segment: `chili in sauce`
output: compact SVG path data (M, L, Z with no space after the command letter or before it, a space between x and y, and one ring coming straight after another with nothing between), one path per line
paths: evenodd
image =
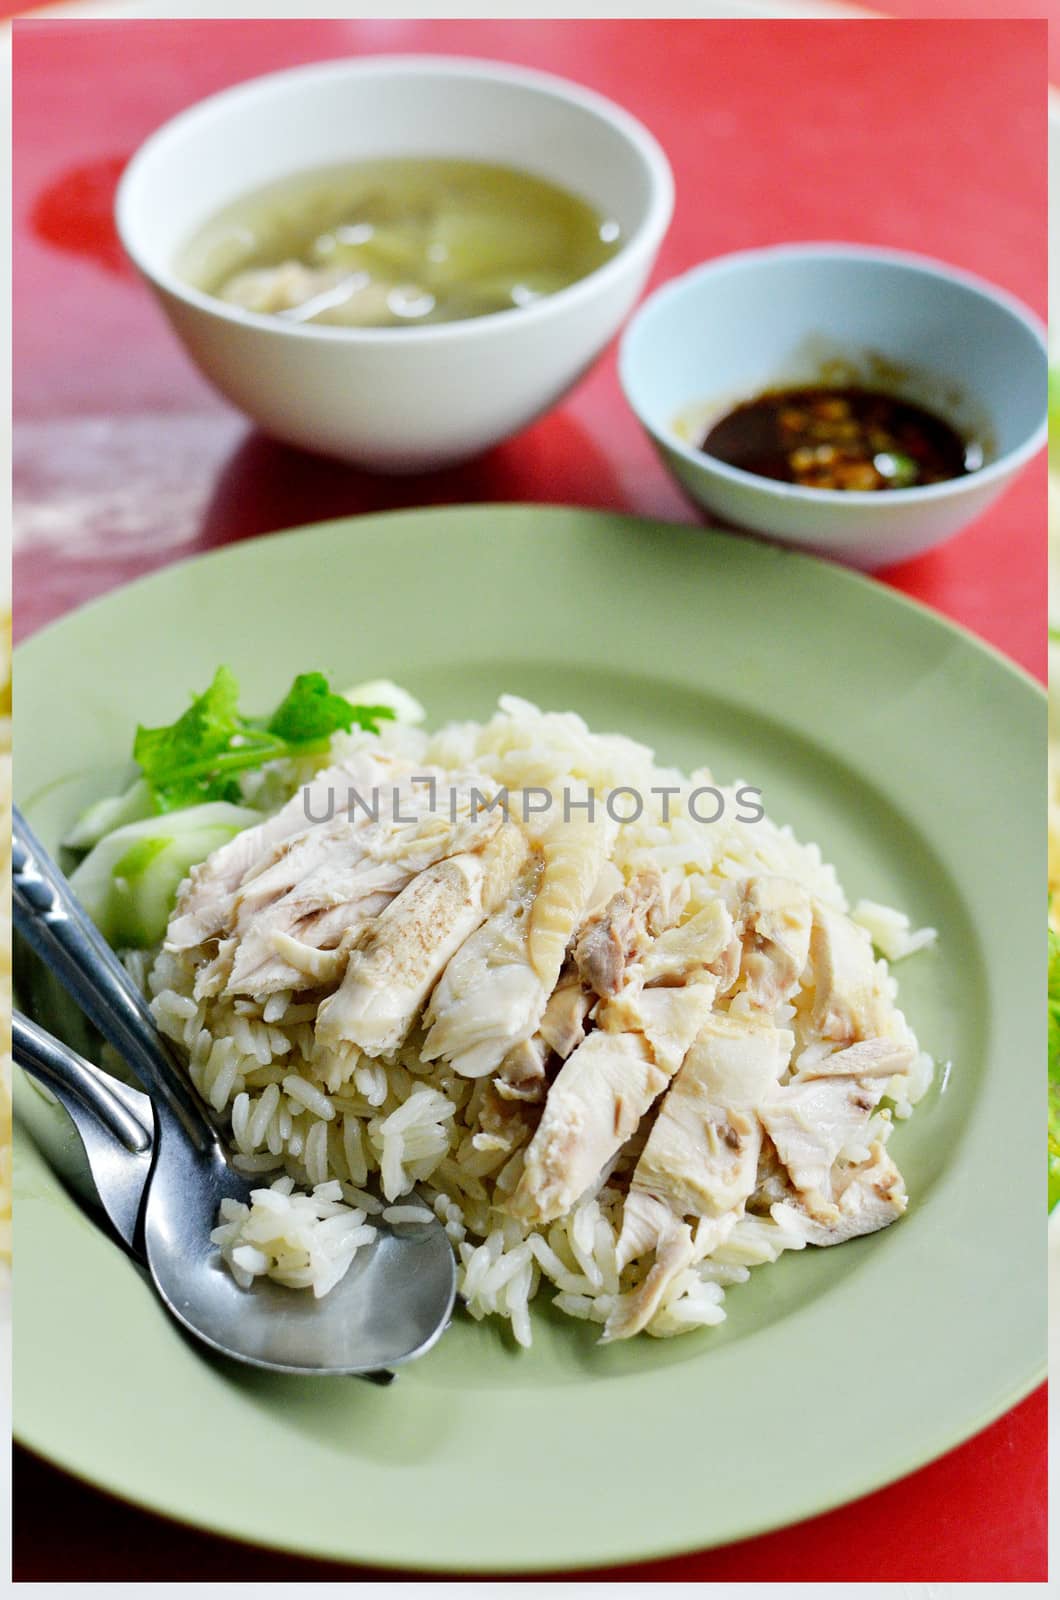
M808 487L844 491L894 490L946 481L972 472L983 462L980 446L962 438L948 422L917 404L881 391L853 386L819 387L773 389L738 405L710 427L698 448L722 461L756 475Z

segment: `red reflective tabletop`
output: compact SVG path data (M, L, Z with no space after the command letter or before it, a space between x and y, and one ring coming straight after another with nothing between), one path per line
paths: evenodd
M573 503L694 522L699 516L668 478L621 399L612 350L556 412L476 463L425 478L386 481L270 443L218 399L190 365L118 249L109 218L113 186L124 162L145 134L183 106L234 81L293 63L348 53L435 51L501 58L558 71L616 98L645 120L666 147L676 173L678 206L653 282L727 250L796 239L849 239L931 253L1004 285L1044 317L1046 294L1045 22L901 23L444 22L112 23L29 21L15 23L14 90L15 613L20 635L144 571L236 539L334 515L408 505L493 500ZM1045 1578L1045 1398L1041 1390L977 1438L902 1482L829 1515L741 1545L607 1574L620 1579L1040 1580ZM16 1472L16 1578L283 1578L337 1576L338 1572L190 1533L112 1502L23 1456ZM879 577L947 614L1041 677L1045 675L1045 478L1039 459L980 522L940 549Z

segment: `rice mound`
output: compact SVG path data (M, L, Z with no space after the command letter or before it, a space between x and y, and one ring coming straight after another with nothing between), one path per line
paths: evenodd
M636 1287L649 1268L639 1261L619 1272L615 1256L623 1202L622 1180L637 1152L629 1152L559 1221L529 1226L495 1208L518 1182L524 1150L509 1150L481 1125L482 1102L489 1079L463 1079L445 1062L422 1062L417 1033L385 1061L324 1049L312 1029L321 995L307 1002L287 991L262 1000L194 997L194 953L163 951L137 963L161 1030L180 1046L196 1089L229 1124L236 1166L263 1179L248 1208L228 1205L213 1238L241 1283L261 1273L325 1294L375 1232L376 1219L402 1221L403 1196L431 1205L458 1254L458 1290L473 1318L507 1318L519 1344L531 1344L530 1301L546 1287L559 1311L603 1324L620 1296ZM622 736L593 734L575 713L549 713L507 695L490 721L449 725L433 735L393 723L377 739L361 733L334 737L329 760L338 762L369 745L449 769L476 773L513 792L530 787L590 786L601 796L619 787L635 789L645 801L641 816L620 825L612 860L627 879L648 863L675 877L697 875L710 887L763 872L793 878L827 906L849 912L842 886L819 850L768 819L738 821L737 784L723 789L725 813L717 823L696 822L684 801L692 789L713 783L706 768L688 775L656 764L651 750ZM666 1337L723 1321L725 1288L746 1280L750 1269L805 1245L805 1238L780 1208L744 1213L723 1240L674 1279L646 1331ZM933 1062L919 1050L914 1066L841 1158L856 1163L889 1138L895 1117L906 1117L932 1082ZM932 941L932 930L913 933L902 913L864 901L854 914L895 957ZM888 1022L894 1036L917 1048L913 1034L896 1008ZM876 965L883 991L893 1004L898 988L883 959ZM289 771L288 793L312 774ZM782 1027L794 1012L784 1005L774 1020ZM740 1010L736 992L718 1005Z

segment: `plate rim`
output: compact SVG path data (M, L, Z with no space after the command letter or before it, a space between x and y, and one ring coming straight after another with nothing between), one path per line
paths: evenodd
M840 560L749 533L719 528L708 522L678 522L670 519L567 502L547 502L482 500L349 513L302 524L294 524L183 555L95 595L43 623L26 634L17 634L12 651L12 670L19 655L71 621L106 605L113 597L151 585L179 570L230 557L233 552L255 549L365 521L395 523L414 521L422 517L456 517L478 512L531 512L546 518L555 513L608 521L621 521L689 535L698 532L706 540L726 542L736 550L762 550L767 557L809 565L862 593L874 593L903 610L908 610L977 649L1038 694L1043 703L1048 699L1047 685L997 646L945 613L868 572L848 566Z
M356 1560L337 1548L330 1551L263 1537L252 1537L222 1516L189 1516L175 1511L149 1493L135 1494L72 1466L21 1434L16 1422L12 1432L12 1443L86 1488L121 1505L155 1516L172 1526L230 1541L250 1551L270 1551L319 1564L347 1566L354 1572L376 1569L391 1573L486 1577L562 1576L567 1573L584 1573L716 1552L801 1525L857 1503L944 1459L1000 1420L1045 1384L1048 1374L1044 1359L1042 1373L1014 1389L1009 1398L990 1408L936 1452L926 1457L916 1452L870 1474L852 1490L816 1502L779 1522L767 1515L751 1517L723 1539L704 1544L666 1541L654 1546L637 1539L637 1552L629 1548L568 1559L559 1564L517 1557L500 1566L471 1555L464 1558L432 1562L417 1560L414 1554L400 1561L378 1553Z

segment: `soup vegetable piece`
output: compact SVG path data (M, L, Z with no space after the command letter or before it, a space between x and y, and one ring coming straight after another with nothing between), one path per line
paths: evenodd
M773 389L737 406L709 428L700 446L705 453L756 475L813 488L846 491L882 491L921 486L962 476L982 464L981 446L964 440L946 421L916 404L867 387L819 387Z
M604 1341L677 1334L723 1321L725 1290L786 1251L837 1245L900 1219L908 1197L887 1141L931 1084L934 1067L899 1008L889 963L935 942L899 911L865 900L851 907L832 866L744 800L759 792L660 766L648 747L506 695L492 719L423 731L419 706L392 684L361 685L342 698L314 678L295 680L296 728L240 715L230 675L222 672L176 725L135 737L152 812L145 825L167 839L182 818L227 806L225 841L187 852L183 881L166 880L130 922L138 948L123 952L199 1092L228 1124L236 1165L262 1178L248 1205L226 1202L211 1237L242 1286L260 1276L325 1295L372 1233L372 1217L412 1221L425 1203L443 1223L459 1260L458 1285L471 1316L505 1318L519 1343L531 1343L530 1301L545 1290L564 1314L601 1325ZM129 856L129 821L101 833L97 807L87 863ZM120 883L96 901L112 937L124 941ZM233 775L228 757L268 758ZM292 740L306 717L317 746ZM701 811L705 785L715 792L709 822ZM643 797L643 813L629 816L629 793Z
M620 245L620 228L581 198L528 172L476 162L420 158L384 160L315 170L286 178L232 203L203 226L182 251L176 268L189 283L230 304L299 321L351 327L400 327L461 320L525 306L586 276L613 255Z

